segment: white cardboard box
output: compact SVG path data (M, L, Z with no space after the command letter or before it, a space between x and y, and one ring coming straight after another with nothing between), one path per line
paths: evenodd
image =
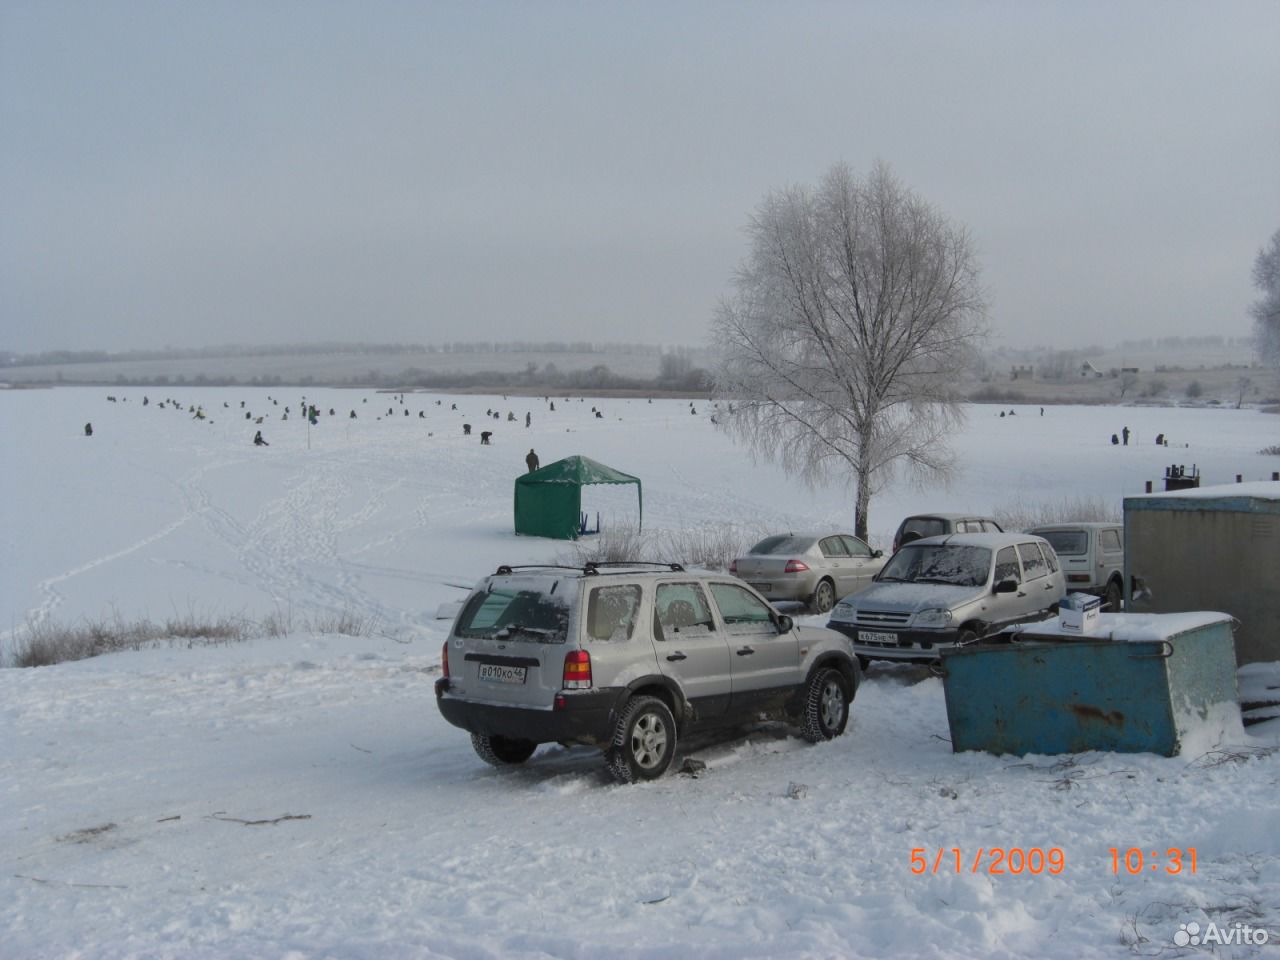
M1073 593L1065 596L1059 607L1059 627L1065 631L1075 632L1084 634L1093 632L1098 627L1101 604L1101 598L1081 593Z

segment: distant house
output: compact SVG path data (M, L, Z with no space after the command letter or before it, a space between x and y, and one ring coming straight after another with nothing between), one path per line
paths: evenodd
M1103 377L1103 373L1096 368L1090 361L1083 361L1081 368L1081 377L1094 377L1099 378Z
M1011 369L1011 380L1027 379L1028 380L1033 379L1033 367L1029 365L1025 366L1013 366Z

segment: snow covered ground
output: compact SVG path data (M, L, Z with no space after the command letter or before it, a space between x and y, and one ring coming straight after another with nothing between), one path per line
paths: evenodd
M1280 754L1280 720L1253 727L1229 744L1239 763L1213 753L1013 758L951 753L941 682L916 668L874 666L858 694L846 736L815 748L773 726L685 745L708 769L630 788L610 785L594 752L545 747L521 770L493 771L473 755L466 735L440 720L431 690L447 625L434 611L500 562L550 561L565 545L511 535L512 482L532 445L544 463L579 452L643 479L646 529L730 522L775 529L851 524L849 493L837 485L811 492L773 465L758 465L715 430L701 401L576 400L449 396L186 386L160 390L84 388L1 392L0 655L27 623L240 616L295 624L288 635L214 647L178 643L37 669L0 669L0 957L1057 957L1198 955L1210 948L1177 943L1264 926L1272 944L1215 946L1216 956L1269 954L1280 940ZM1277 441L1280 420L1249 410L1022 407L1014 418L980 405L957 440L962 470L948 491L894 485L872 500L872 535L884 544L904 514L930 508L992 511L1003 503L1135 495L1169 463L1197 464L1207 483L1269 477L1280 461L1255 452ZM1061 870L994 874L992 848L1061 851ZM367 637L314 633L306 626L343 613L375 626ZM1149 869L1150 852L1195 848L1196 870ZM1113 870L1112 848L1148 851L1144 871ZM608 517L631 509L616 490L587 501ZM311 427L296 414L303 393L324 415ZM461 423L496 432L490 447L462 434ZM1129 425L1132 445L1113 448L1108 437ZM912 850L922 850L929 867L913 874ZM249 443L260 428L271 446Z

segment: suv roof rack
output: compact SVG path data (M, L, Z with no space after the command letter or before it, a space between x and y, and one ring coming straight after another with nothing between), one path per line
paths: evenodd
M570 570L581 572L582 568L574 566L570 566L557 564L534 564L510 565L502 564L497 569L494 575L511 575L515 570L528 569L559 569Z
M681 563L667 562L645 561L590 561L584 564L583 571L586 575L596 575L601 572L598 568L607 566L614 567L624 567L631 568L639 566L657 566L675 572L682 572L686 569Z
M558 564L546 564L500 565L494 574L500 576L511 575L515 570L532 569L552 569L571 570L587 576L594 576L603 573L623 571L601 571L599 567L612 567L633 568L641 566L655 566L675 572L685 572L683 564L671 562L637 561L587 561L582 567Z

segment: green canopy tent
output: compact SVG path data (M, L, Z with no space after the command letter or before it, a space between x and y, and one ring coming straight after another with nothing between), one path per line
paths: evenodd
M571 456L519 477L515 482L514 495L515 530L517 534L576 540L581 530L581 489L586 484L636 484L642 522L642 493L640 480L584 456Z

